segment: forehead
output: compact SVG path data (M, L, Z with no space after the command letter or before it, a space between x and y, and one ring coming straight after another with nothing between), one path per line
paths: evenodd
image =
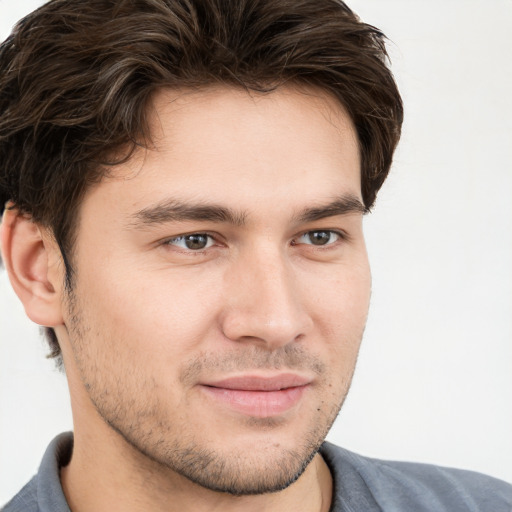
M178 150L196 158L199 151L207 158L221 157L225 160L230 153L238 164L244 157L249 157L252 149L258 149L253 158L263 158L267 155L280 158L284 155L291 156L309 151L322 152L324 156L338 157L348 155L347 146L357 146L357 138L352 121L338 100L318 88L281 87L270 93L251 92L243 89L212 87L198 91L175 91L163 90L156 94L149 109L150 127L154 151L161 153L170 150Z
M271 93L252 93L238 89L217 87L196 91L161 90L155 96L148 110L151 143L148 148L138 150L129 161L116 167L109 177L99 184L93 195L102 190L104 200L112 199L133 209L142 209L151 202L163 201L170 197L185 201L227 203L240 210L247 210L255 201L291 203L293 198L305 201L329 200L346 193L360 198L360 166L358 142L352 121L338 101L320 90L283 87Z

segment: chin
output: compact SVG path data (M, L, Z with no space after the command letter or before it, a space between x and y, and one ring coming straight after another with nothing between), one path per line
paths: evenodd
M183 459L179 467L172 468L184 477L196 484L213 491L239 496L265 494L278 492L290 486L302 475L318 451L319 446L311 447L306 451L294 452L276 447L272 450L264 450L260 453L250 454L246 453L223 456L210 452L195 453L193 457L190 453L188 459Z

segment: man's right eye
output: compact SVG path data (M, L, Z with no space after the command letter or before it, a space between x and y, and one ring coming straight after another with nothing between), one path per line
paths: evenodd
M171 245L177 247L181 249L192 251L198 251L206 249L210 247L214 244L214 239L209 235L205 233L192 233L194 234L181 235L177 237L171 239L166 242L167 245Z

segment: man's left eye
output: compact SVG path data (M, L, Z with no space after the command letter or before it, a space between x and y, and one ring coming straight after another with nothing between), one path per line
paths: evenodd
M342 238L341 234L334 231L326 230L320 230L316 231L310 231L303 234L295 240L295 244L305 244L319 246L323 246L330 245L336 242Z
M205 233L194 233L192 234L179 236L168 241L167 244L175 246L179 248L193 251L197 251L206 249L210 247L214 244L213 238L209 235Z

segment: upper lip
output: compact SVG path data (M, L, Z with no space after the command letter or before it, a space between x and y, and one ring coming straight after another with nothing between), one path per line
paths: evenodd
M229 377L219 380L202 382L201 384L205 386L234 390L249 391L276 391L289 388L303 386L310 384L312 379L293 373L284 373L271 376L243 375Z

